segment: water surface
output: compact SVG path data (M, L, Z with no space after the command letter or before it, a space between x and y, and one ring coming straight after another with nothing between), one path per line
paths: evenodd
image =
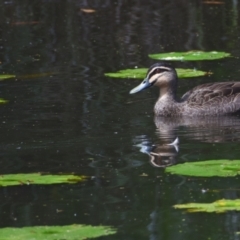
M138 84L139 80L105 78L104 72L115 71L126 68L151 66L155 61L148 58L148 54L158 52L198 50L216 50L230 52L234 57L225 60L175 63L176 67L194 68L214 72L212 76L193 79L182 79L179 83L179 95L193 87L204 82L240 80L239 16L239 1L227 1L222 4L206 4L202 1L150 1L143 3L139 1L37 1L33 0L1 2L0 73L16 74L16 79L1 81L0 97L9 100L8 104L0 106L0 149L0 174L41 172L58 173L73 173L89 176L87 181L73 185L33 186L35 185L0 188L0 227L16 227L46 225L89 224L94 225L107 225L117 228L118 234L101 239L222 239L239 239L238 235L240 216L238 212L230 212L221 214L189 213L172 208L173 204L192 202L211 202L222 198L231 199L239 198L239 177L229 178L197 178L176 176L164 173L165 165L194 161L214 159L239 159L240 125L240 117L232 117L200 119L154 119L152 108L158 93L155 88L135 95L129 95L129 90ZM177 136L179 140L179 151L168 146ZM95 13L84 13L82 8L96 9ZM150 152L155 152L158 157L151 158Z

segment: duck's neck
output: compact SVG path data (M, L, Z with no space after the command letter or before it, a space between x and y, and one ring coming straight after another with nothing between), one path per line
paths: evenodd
M158 99L155 105L154 110L155 114L158 116L170 116L179 115L180 113L180 108L181 102L180 104L176 97L176 92L171 88L172 89L162 87L160 91L160 94Z
M171 101L176 102L177 102L176 93L176 89L172 87L166 86L160 88L159 99L160 101L164 100L163 101L165 100L169 102Z

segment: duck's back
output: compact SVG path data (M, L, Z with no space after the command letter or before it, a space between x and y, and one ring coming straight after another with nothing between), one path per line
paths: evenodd
M240 111L240 82L224 82L220 83L209 83L198 86L189 91L182 96L182 103L184 103L185 115L221 115L234 113Z

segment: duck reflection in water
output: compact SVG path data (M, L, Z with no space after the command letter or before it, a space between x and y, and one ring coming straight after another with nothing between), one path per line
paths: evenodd
M176 162L176 157L179 150L178 143L179 145L179 141L178 136L172 143L168 144L159 145L153 148L153 150L149 153L150 159L150 163L155 167L166 167L172 165Z
M135 146L139 147L141 152L146 154L149 155L151 165L155 167L161 167L163 168L172 165L176 162L176 158L179 150L179 140L177 136L176 139L172 142L170 144L168 140L164 138L162 144L151 145L149 142L144 141L141 143Z
M177 158L179 151L180 145L179 138L189 139L200 142L215 143L240 142L240 120L239 116L229 116L213 117L207 116L209 117L182 117L178 118L168 117L155 117L154 121L156 126L156 133L161 143L153 145L145 141L140 144L136 145L141 148L140 151L149 155L150 159L150 163L155 167L166 167L177 163Z

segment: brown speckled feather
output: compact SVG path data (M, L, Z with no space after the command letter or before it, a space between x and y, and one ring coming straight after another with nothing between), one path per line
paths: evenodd
M209 111L213 111L217 114L224 114L233 113L240 110L240 82L223 82L221 83L209 83L197 86L183 95L182 100L186 102L187 105L191 108L195 108L200 110L204 110L209 109Z

